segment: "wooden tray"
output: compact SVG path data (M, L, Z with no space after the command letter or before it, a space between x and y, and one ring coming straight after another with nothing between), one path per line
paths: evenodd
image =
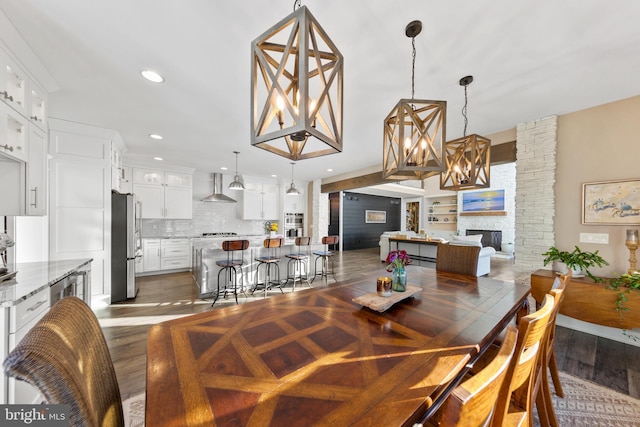
M388 297L381 297L375 292L369 293L352 299L352 301L376 311L381 312L386 310L396 303L412 296L422 291L422 288L408 284L405 292L392 292L392 295Z

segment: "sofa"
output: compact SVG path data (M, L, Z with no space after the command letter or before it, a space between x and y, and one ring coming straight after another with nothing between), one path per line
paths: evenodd
M468 236L454 236L449 243L452 245L477 246L481 248L479 255L476 276L481 276L489 274L491 265L490 263L491 257L497 253L493 247L483 247L481 241L483 235L470 235Z

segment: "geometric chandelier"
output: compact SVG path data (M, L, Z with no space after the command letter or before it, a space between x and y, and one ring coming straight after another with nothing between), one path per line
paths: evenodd
M462 111L464 119L464 130L463 137L445 143L445 168L440 177L440 189L457 191L490 187L490 153L491 141L487 138L474 134L467 136L467 87L473 80L473 76L465 76L460 81L460 85L465 87L465 103Z
M293 12L252 42L251 85L251 144L292 160L299 160L342 152L343 57L331 40L305 6L300 7L300 0L295 0Z
M383 178L406 180L424 179L442 172L443 168L443 145L446 138L446 101L418 100L414 99L415 56L416 58L415 38L421 31L423 24L419 21L412 21L405 29L406 36L411 38L413 50L412 61L412 88L411 99L401 99L385 119L384 124L383 153Z

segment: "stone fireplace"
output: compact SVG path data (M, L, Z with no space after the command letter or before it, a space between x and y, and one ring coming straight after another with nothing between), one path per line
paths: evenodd
M502 231L496 230L486 230L470 229L466 229L466 235L482 235L482 240L481 240L483 247L493 247L497 251L501 251Z

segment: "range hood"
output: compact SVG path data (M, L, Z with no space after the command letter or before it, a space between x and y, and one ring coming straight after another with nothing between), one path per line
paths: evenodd
M235 202L237 201L223 194L222 190L223 186L223 177L222 173L212 173L213 189L213 194L201 200L207 202L237 203Z

